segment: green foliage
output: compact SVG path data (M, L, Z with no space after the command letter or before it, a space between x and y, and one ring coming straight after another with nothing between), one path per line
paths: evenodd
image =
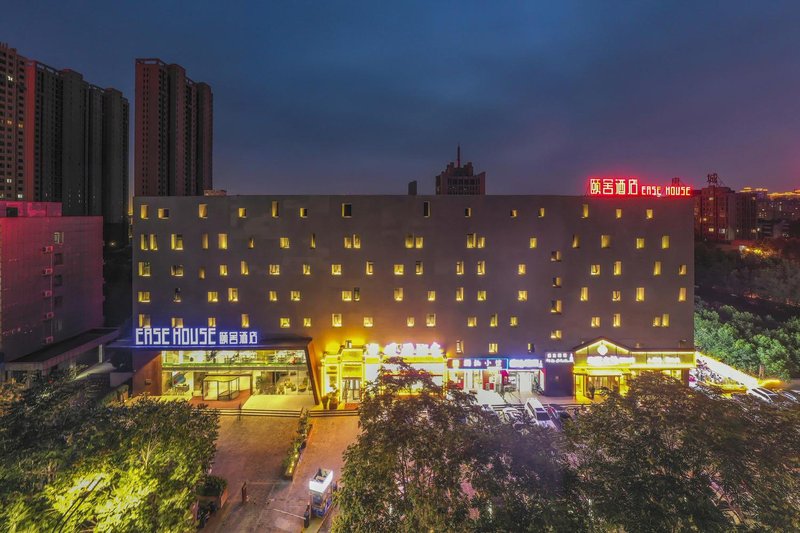
M287 474L290 469L293 475L296 464L299 460L299 456L308 436L311 428L310 419L310 414L308 410L304 409L301 413L298 422L298 428L295 436L291 443L287 454L282 463L282 467Z
M203 496L220 496L225 490L227 486L227 479L218 476L207 475L198 492L198 495Z
M218 421L214 411L192 407L184 402L160 402L145 398L123 405L103 405L94 399L85 382L74 381L70 375L38 381L0 417L0 480L0 522L6 529L21 531L50 529L112 531L190 531L193 527L190 511L196 487L202 482L214 456Z
M795 318L779 323L768 317L760 317L751 313L740 311L730 306L722 306L717 311L698 299L695 314L695 343L699 350L745 372L758 375L763 365L765 376L773 376L786 379L792 376L800 375L800 318Z
M688 389L677 381L658 373L646 373L631 381L627 397L612 393L603 403L593 405L590 411L567 429L568 452L573 459L579 494L600 528L622 528L625 532L732 531L738 523L747 531L796 531L800 526L800 479L796 474L800 465L800 413L795 409L779 409L747 397L739 403L723 399L712 399Z

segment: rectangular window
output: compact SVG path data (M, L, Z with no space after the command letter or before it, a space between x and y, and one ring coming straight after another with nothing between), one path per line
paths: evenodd
M207 301L210 303L216 303L219 301L218 292L216 291L208 291L207 296Z
M350 302L353 298L353 294L351 290L342 290L341 293L341 297L342 301L346 302Z
M662 265L661 261L655 261L654 263L653 272L653 276L657 276L661 275L661 269Z
M550 312L553 314L561 314L562 312L562 301L560 300L553 300L551 301L551 305Z
M315 249L316 247L316 238L315 233L311 233L310 237L309 246L310 249Z
M477 326L477 317L473 316L471 316L467 318L467 327L468 327L472 328Z
M498 316L495 312L494 314L490 315L490 327L497 327L498 325Z
M216 317L208 317L207 322L208 327L215 327L217 326L217 322Z
M645 291L644 287L637 287L636 290L636 294L635 299L637 302L641 302L645 300Z
M589 217L589 205L587 204L582 204L582 213L581 218L585 218L584 219Z
M144 204L140 205L140 219L145 220L149 218L149 209L148 205Z
M209 249L209 238L208 233L204 233L202 234L201 235L201 248L206 250Z
M436 291L434 290L431 290L427 291L427 301L432 302L434 302L436 299Z
M423 265L422 261L416 261L415 264L415 274L418 275L422 275L423 273Z
M183 318L181 317L172 317L171 320L171 324L172 328L182 328L184 327Z
M464 215L467 219L468 218L472 216L472 210L470 207L466 207L468 208L465 208Z
M592 316L591 319L590 326L593 328L599 328L600 326L600 317L598 316Z
M424 244L424 238L421 236L415 236L414 245L414 247L418 249L422 249Z
M551 261L554 262L560 262L562 259L561 252L559 251L552 251L551 254Z
M278 294L276 290L272 290L268 291L268 298L270 302L274 302L278 301Z
M509 321L509 326L512 327L518 327L518 317L516 316L510 316Z
M223 264L219 265L219 276L224 277L228 276L228 269L227 265Z
M339 313L334 313L331 315L331 319L332 327L342 327L342 315Z
M562 278L560 277L553 277L552 280L552 287L555 288L561 288L562 286Z
M582 302L588 301L589 298L588 287L581 287L580 292L580 301L584 301Z
M635 241L636 245L636 249L643 249L645 246L645 239L642 237L637 237Z
M249 314L241 314L241 327L244 328L248 328L250 327Z
M206 272L204 267L199 267L198 272L198 279L205 279L205 274Z
M456 301L460 302L463 301L464 297L464 288L459 286L456 290Z
M248 239L248 249L254 249L255 247L255 237L251 236Z
M618 276L622 275L622 262L620 261L615 261L613 267L613 274L614 276Z
M243 207L239 207L238 210L238 217L241 218L247 218L247 209Z
M270 264L268 268L268 271L269 275L276 276L280 275L280 264Z
M527 301L528 297L528 291L526 290L518 290L517 300L522 302Z
M485 275L486 270L485 267L485 260L480 260L482 261L478 261L477 265L476 272L479 276Z
M463 353L464 349L463 340L456 340L456 353Z
M544 207L540 207L538 210L538 217L540 218L544 218L545 216L545 209Z
M149 250L149 242L146 234L141 234L140 237L140 250L145 251Z
M611 300L612 298L612 302L617 302L621 301L621 291L619 290L613 290Z
M161 219L169 219L170 213L168 208L159 208L158 211L158 218Z
M203 219L207 218L208 215L207 210L207 204L199 204L198 207L198 217Z
M683 288L679 288L678 299L679 302L683 302L686 301L686 295L687 293L686 288L682 287Z
M296 301L301 301L301 292L298 290L293 290L291 291L290 292L290 300L293 301L298 302Z
M599 276L600 274L600 264L593 264L591 265L590 266L590 275L595 276Z
M533 249L537 248L538 241L537 237L530 237L529 242L529 246L532 250Z
M456 275L463 275L464 273L464 262L462 261L457 261L456 264Z
M237 288L229 288L228 291L228 301L231 302L237 302L239 301L238 290Z
M280 214L280 208L279 201L275 200L274 199L271 203L271 214L272 218L279 218Z
M429 201L425 201L424 203L423 201L423 217L427 218L430 217L431 213L431 208L430 203Z
M488 348L488 352L491 354L497 354L498 352L498 343L494 342L490 342Z
M138 262L138 275L141 277L151 277L151 262Z
M611 236L609 235L601 235L601 248L609 248L611 245Z
M618 208L615 211L615 216L617 219L621 219L622 217L622 209Z
M172 265L171 268L171 275L174 277L183 277L184 275L184 269L183 265Z
M279 324L280 328L284 328L284 329L292 327L291 326L291 321L289 317L281 317L279 321Z
M312 321L311 317L304 317L303 320L303 327L309 328L312 327Z
M477 293L477 301L485 301L486 299L486 290L478 290Z
M374 274L374 263L371 261L367 261L365 265L365 273L370 276Z
M580 239L578 235L577 234L573 234L572 239L572 248L579 248L580 246Z
M415 323L415 319L413 316L409 316L408 318L407 316L407 327L414 327Z
M345 236L343 240L344 240L344 244L343 245L345 249L349 249L353 248L352 236Z
M374 325L374 320L372 316L364 316L363 319L363 326L369 328L373 327Z
M562 331L560 330L552 330L550 333L550 338L554 340L558 340L562 339Z
M352 204L346 203L342 203L341 206L341 216L344 218L348 218L352 217Z
M139 327L144 328L150 328L151 326L150 315L144 314L139 314L138 317L138 321Z
M246 261L240 261L240 274L244 276L250 275L249 274L249 267Z
M680 266L679 264L678 275L683 276L687 274L687 265L685 264L681 264Z
M218 249L222 250L226 250L228 247L228 235L225 233L219 233L218 236Z
M138 302L143 303L150 303L151 299L150 295L150 291L138 291L138 299L137 297Z
M182 302L182 298L181 289L179 288L175 288L173 294L173 302L178 303Z
M469 233L471 234L467 234L466 246L468 249L472 249L476 247L477 235L474 233Z
M525 275L526 273L526 265L524 264L518 264L518 275Z
M404 265L402 264L394 264L394 275L399 276L405 275L404 274Z
M394 300L399 302L403 300L403 288L395 288L394 291Z
M311 275L311 265L307 263L304 263L302 266L302 274L307 276L310 275Z
M302 207L300 208L299 209L299 214L300 218L307 218L308 216L308 208Z
M342 265L340 264L331 264L331 274L335 276L339 276L342 275Z
M436 325L436 315L432 313L426 315L426 327L435 327Z
M290 248L290 241L288 237L280 237L279 240L279 245L281 249L286 249Z
M410 249L414 247L414 237L412 234L408 234L405 238L405 248Z
M652 219L654 218L654 214L653 209L646 209L646 219Z
M612 316L612 327L616 328L621 327L621 314L619 313L614 313Z
M668 249L670 246L670 236L668 235L663 235L661 241L661 248L664 249Z

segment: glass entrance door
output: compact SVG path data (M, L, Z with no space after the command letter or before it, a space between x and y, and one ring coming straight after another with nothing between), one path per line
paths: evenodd
M343 390L342 395L344 402L358 402L361 398L361 378L342 378Z

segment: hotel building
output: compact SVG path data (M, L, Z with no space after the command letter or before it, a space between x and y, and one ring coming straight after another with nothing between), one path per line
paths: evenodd
M358 402L363 387L387 357L397 356L432 373L436 379L470 391L531 393L540 389L545 395L591 397L603 388L625 390L627 378L645 370L659 370L685 380L694 364L693 323L693 207L691 198L556 196L261 196L139 197L134 199L134 334L129 343L148 361L141 380L134 381L134 393L202 395L207 400L235 398L240 392L310 394L316 399L334 390L344 402Z

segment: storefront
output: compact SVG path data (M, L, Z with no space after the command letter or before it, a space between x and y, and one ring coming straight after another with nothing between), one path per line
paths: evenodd
M543 391L546 386L544 365L542 359L534 357L503 357L492 356L488 357L453 358L447 359L447 379L450 387L474 394L480 403L502 403L510 399L521 401Z
M659 351L631 349L603 338L577 347L573 350L574 364L573 370L574 388L574 395L579 402L589 402L602 399L604 393L615 392L623 394L627 393L629 380L644 372L662 372L688 385L689 370L695 367L695 351Z

